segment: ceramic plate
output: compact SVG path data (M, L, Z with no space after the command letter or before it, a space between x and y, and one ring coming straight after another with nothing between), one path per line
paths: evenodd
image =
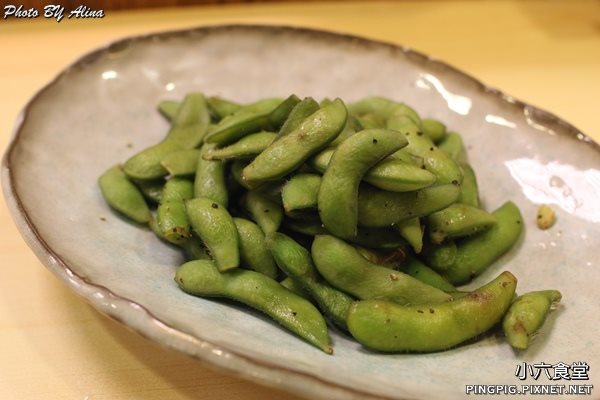
M599 387L600 339L594 325L600 315L600 276L597 249L600 239L600 161L598 145L565 121L486 86L456 69L409 49L355 37L305 29L255 26L218 26L126 39L88 54L68 68L34 97L18 119L14 139L4 158L2 175L5 195L16 222L29 245L47 267L97 309L158 342L245 377L314 398L454 399L464 397L466 384L521 384L514 371L523 363L587 362L591 368L589 383ZM340 97L350 102L368 95L380 95L407 102L423 116L441 119L453 130L463 133L471 163L477 171L484 205L491 211L509 199L518 204L527 222L524 236L516 247L470 285L479 286L507 268L519 278L518 292L556 287L565 297L558 311L551 316L533 346L525 352L515 353L500 336L487 336L481 340L440 353L384 355L367 351L344 335L333 332L334 356L322 353L260 315L232 305L185 295L173 281L175 269L183 260L179 252L157 240L150 231L140 229L114 214L102 199L95 180L106 169L162 138L168 126L155 109L160 99L178 99L191 90L247 102L266 96ZM540 203L552 204L559 217L554 228L543 232L535 226L536 209ZM556 383L543 378L529 383Z

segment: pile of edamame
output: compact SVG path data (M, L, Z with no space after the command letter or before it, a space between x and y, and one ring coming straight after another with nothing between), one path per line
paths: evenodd
M557 290L544 290L515 296L517 279L508 271L473 292L456 288L477 276L515 244L524 226L518 206L509 201L491 213L484 210L480 203L475 173L468 163L460 134L448 131L441 121L421 118L410 106L381 97L369 97L347 105L340 99L316 101L312 98L268 98L246 105L193 92L180 101L162 101L158 109L171 124L165 139L107 170L99 179L100 190L109 205L138 224L148 226L164 241L181 248L189 261L179 267L174 280L182 290L192 295L233 299L266 314L293 333L327 353L333 353L327 322L352 336L365 347L384 352L429 352L445 350L485 333L500 322L510 345L524 350L562 296Z

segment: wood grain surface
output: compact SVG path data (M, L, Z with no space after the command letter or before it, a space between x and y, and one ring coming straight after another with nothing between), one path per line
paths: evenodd
M596 1L502 1L496 2L409 1L405 2L294 3L226 5L129 11L106 11L105 18L84 20L0 19L0 149L5 149L9 142L13 125L21 108L36 91L81 54L123 36L209 24L237 22L298 25L352 33L406 45L443 60L470 73L484 82L563 117L596 140L600 140L600 119L598 113L600 86L600 4ZM47 271L25 244L14 225L2 198L0 208L0 399L145 399L295 399L292 395L217 372L186 356L173 352L145 339L101 315L75 295Z

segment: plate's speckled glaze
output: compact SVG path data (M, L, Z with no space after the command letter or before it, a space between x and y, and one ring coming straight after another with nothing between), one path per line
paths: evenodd
M21 233L43 263L95 307L154 340L245 377L315 398L462 399L466 384L519 384L514 368L523 361L548 363L586 361L595 369L600 365L600 341L594 325L600 315L600 272L595 248L600 242L600 147L565 121L487 87L451 67L404 48L353 37L303 29L253 26L220 26L127 39L91 53L64 71L29 103L17 122L14 139L3 160L2 181L6 198ZM339 97L351 101L367 95L381 95L407 102L423 116L440 118L452 129L462 133L478 177L485 207L492 210L509 198L519 205L527 222L524 237L515 248L470 285L479 286L507 268L519 278L518 292L552 287L561 290L565 299L557 312L553 313L536 343L526 352L516 353L499 337L491 336L446 352L423 355L386 355L369 352L342 334L332 332L336 353L330 357L286 332L267 319L231 305L187 296L174 285L173 274L182 257L177 251L159 242L150 231L133 226L113 213L101 198L95 180L107 167L160 140L168 126L154 109L160 99L179 98L194 90L247 102L265 96L296 94L300 96ZM539 203L553 203L559 218L552 230L540 231L535 226L535 212ZM600 374L591 374L590 384L600 387Z

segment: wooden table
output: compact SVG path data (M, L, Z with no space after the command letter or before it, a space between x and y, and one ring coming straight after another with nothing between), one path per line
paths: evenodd
M107 11L104 19L78 20L0 20L0 149L6 147L17 114L30 97L65 66L83 53L120 37L159 30L176 29L200 25L237 22L299 25L348 32L406 45L446 61L490 85L560 115L599 142L600 138L600 4L596 1L476 2L421 1L417 2L388 2L252 4L121 12ZM227 399L294 399L290 395L216 372L192 359L160 347L101 315L72 293L46 270L24 243L13 224L2 198L0 208L0 372L0 399L7 399Z

